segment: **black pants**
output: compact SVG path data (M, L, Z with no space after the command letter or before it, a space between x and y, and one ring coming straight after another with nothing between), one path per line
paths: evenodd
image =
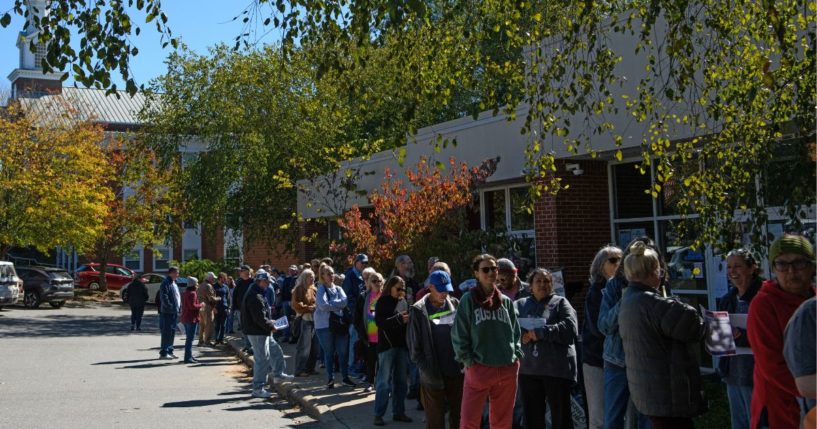
M519 374L519 387L523 401L527 428L545 428L545 417L547 406L551 411L551 428L570 429L574 428L572 418L570 396L572 381L554 377L525 375Z
M133 327L140 328L144 312L145 306L141 305L142 306L131 306L131 326Z
M647 416L652 424L653 429L694 429L693 419L686 417L665 417Z
M448 412L449 429L458 429L460 426L460 417L463 392L464 376L457 376L455 377L444 377L444 389L431 389L426 386L421 386L420 390L421 400L424 407L426 418L426 429L446 429L446 412Z
M223 342L225 334L226 329L226 325L227 313L230 310L219 308L214 316L214 339L219 342Z
M366 363L366 374L367 382L371 384L375 384L376 369L378 358L377 347L377 343L366 344L365 365Z

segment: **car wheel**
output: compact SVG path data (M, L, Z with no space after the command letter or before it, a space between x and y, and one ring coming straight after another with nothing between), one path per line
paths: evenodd
M100 286L98 282L93 282L89 283L89 290L94 291L98 291L100 288Z
M24 306L27 308L34 309L38 308L41 304L39 294L35 291L26 291L24 295Z
M54 302L49 302L49 305L54 308L58 309L64 306L65 302L66 301L58 301Z

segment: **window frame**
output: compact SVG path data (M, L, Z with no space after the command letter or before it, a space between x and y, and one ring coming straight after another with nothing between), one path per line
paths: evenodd
M142 272L144 269L144 246L138 246L131 250L131 255L135 255L138 256L138 264L135 268L128 265L128 262L136 260L137 259L129 259L127 254L122 255L122 261L121 265L135 272Z
M173 257L173 248L172 243L167 242L163 245L153 246L152 259L153 257L153 272L167 272L170 266L170 262ZM157 268L157 261L166 261L167 267L165 268ZM162 255L162 259L157 259L157 254L156 250L159 250Z
M513 229L512 219L511 196L511 189L526 188L530 188L529 183L516 183L504 185L496 186L491 186L480 189L479 193L480 203L480 224L483 231L487 229L487 220L488 215L486 211L485 202L485 194L497 191L504 191L504 196L505 232L512 236L535 237L535 210L531 215L531 224L532 228L521 230Z

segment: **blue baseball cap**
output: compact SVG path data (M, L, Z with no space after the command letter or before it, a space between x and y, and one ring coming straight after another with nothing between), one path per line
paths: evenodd
M354 261L355 263L358 262L368 263L369 261L369 259L367 255L362 253L357 255Z
M450 276L447 272L440 270L436 270L429 275L428 281L429 285L433 286L437 291L441 293L450 292L454 291Z

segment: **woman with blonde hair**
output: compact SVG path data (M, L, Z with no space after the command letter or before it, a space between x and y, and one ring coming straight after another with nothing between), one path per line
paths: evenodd
M365 348L364 358L365 362L365 377L368 384L365 391L368 392L372 391L375 381L376 369L378 357L377 349L378 341L378 329L375 318L375 307L381 295L384 283L383 275L373 271L366 276L366 290L362 292L356 302L356 306L353 317L354 321L354 325L358 332L358 336ZM370 268L366 268L364 272Z
M662 284L663 274L658 253L643 242L637 241L628 248L629 253L624 262L624 271L629 284L620 303L619 316L619 329L623 344L628 385L633 403L640 412L649 418L654 428L693 428L693 418L705 411L697 352L705 332L703 319L695 308L676 300L663 297L658 291Z
M310 270L305 270L297 277L292 293L292 309L300 319L300 334L296 345L295 366L295 377L302 377L315 373L315 368L318 352L318 341L315 331L314 313L316 309L317 299L317 290L315 286L315 274Z

